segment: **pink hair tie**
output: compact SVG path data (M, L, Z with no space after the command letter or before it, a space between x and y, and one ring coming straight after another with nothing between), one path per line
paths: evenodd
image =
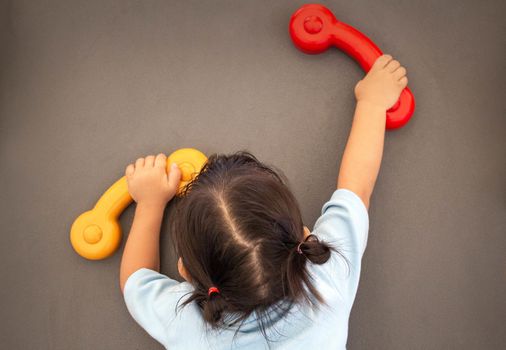
M209 288L208 291L208 296L210 297L213 293L217 293L220 294L220 292L218 288L213 286Z

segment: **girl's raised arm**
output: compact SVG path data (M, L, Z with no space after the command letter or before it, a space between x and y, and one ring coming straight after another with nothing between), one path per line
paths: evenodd
M401 92L407 85L406 69L389 55L384 55L378 58L363 80L359 81L355 88L357 103L351 130L343 156L338 177L337 188L343 188L351 190L361 198L367 208L369 208L369 203L380 167L383 151L386 117L386 111L395 104Z

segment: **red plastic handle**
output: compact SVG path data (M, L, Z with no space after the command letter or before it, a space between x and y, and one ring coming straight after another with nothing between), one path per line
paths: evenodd
M366 36L351 26L337 20L330 10L323 5L315 4L305 4L292 15L289 26L289 31L292 39L296 47L302 51L309 54L317 54L322 52L332 45L342 50L357 61L367 73L377 58L382 55L382 51ZM415 107L415 99L407 86L401 93L398 101L387 111L386 128L393 129L401 127L407 123L413 114Z

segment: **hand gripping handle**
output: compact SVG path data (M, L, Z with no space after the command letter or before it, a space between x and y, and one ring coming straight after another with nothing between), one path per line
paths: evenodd
M70 237L71 243L75 251L83 257L92 260L98 260L106 258L114 253L119 246L122 234L120 225L118 221L120 215L133 200L128 191L127 181L124 176L111 186L100 198L92 210L87 211L80 215L74 222L71 228ZM167 171L169 171L170 164L176 163L180 169L182 174L177 195L180 195L181 191L200 171L207 161L207 157L198 150L190 148L184 148L176 151L167 158Z
M302 51L309 54L317 54L323 52L330 46L334 46L344 51L358 62L364 71L368 72L377 58L382 55L382 51L366 36L351 26L342 22L338 21L329 9L322 5L316 4L308 4L302 6L292 15L289 26L289 31L292 39L296 47ZM398 101L387 111L386 126L387 129L393 129L401 127L407 123L413 114L415 107L415 100L410 90L407 86L401 93Z

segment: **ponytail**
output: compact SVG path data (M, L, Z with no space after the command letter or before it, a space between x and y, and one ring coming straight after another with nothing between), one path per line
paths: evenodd
M306 265L306 259L317 265L323 264L329 260L331 252L335 249L320 240L316 235L310 234L301 242L297 243L291 251L288 257L288 261L286 271L286 279L288 287L288 295L296 300L302 298L310 304L314 304L309 295L305 292L304 287L306 286L314 297L320 302L324 302L320 294L314 286Z
M206 300L202 303L203 309L203 316L205 320L213 327L221 325L223 321L223 313L227 308L227 304L225 300L220 292L215 286L209 288Z
M330 257L331 252L331 248L327 244L320 242L317 236L313 234L311 234L306 237L304 241L300 242L297 246L296 250L298 254L303 255L313 263L318 264L322 264L328 261Z
M223 313L228 310L230 306L217 287L211 286L207 291L202 287L196 287L188 298L183 302L181 306L184 306L193 302L197 304L201 307L204 320L213 328L217 328L223 325Z

